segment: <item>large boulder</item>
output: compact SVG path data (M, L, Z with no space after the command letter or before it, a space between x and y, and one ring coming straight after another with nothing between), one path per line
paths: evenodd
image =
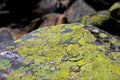
M22 38L15 41L15 43L10 45L2 44L0 46L0 80L119 80L120 78L120 39L107 33L93 26L89 25L85 25L76 23L72 24L64 24L55 26L40 28L28 34Z

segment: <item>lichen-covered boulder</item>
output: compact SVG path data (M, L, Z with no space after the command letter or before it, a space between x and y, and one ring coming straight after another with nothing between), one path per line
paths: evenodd
M120 42L118 38L111 35L93 26L74 23L75 24L64 24L50 27L40 28L27 35L22 38L15 41L15 44L7 46L3 49L0 52L0 79L9 80L120 80Z
M119 32L120 28L119 26L120 26L119 20L116 18L120 18L118 17L119 15L119 9L116 13L116 8L113 8L117 6L112 5L114 6L110 8L109 11L105 10L97 12L92 13L84 16L83 15L81 19L80 17L80 22L84 24L89 24L99 27L99 28L108 32L114 35L120 36L120 30ZM114 4L118 5L118 3L116 3Z
M101 12L97 12L93 13L83 16L80 20L81 23L86 24L90 24L96 26L102 26L102 25L106 23L104 22L107 22L111 17L109 12L107 11L99 11Z

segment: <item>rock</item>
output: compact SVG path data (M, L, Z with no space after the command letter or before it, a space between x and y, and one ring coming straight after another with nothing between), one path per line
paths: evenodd
M38 16L40 16L40 17L48 13L50 13L55 12L55 11L57 8L57 2L59 1L55 0L41 0L36 7L36 9L32 12Z
M61 5L61 7L66 7L66 8L70 6L74 1L75 0L59 0L59 1Z
M1 79L12 80L90 80L119 80L120 78L120 39L105 32L91 25L86 25L74 23L75 24L65 24L48 27L40 28L28 34L22 38L15 41L15 42L14 46L7 46L4 51L0 51L0 68L1 72L0 73L0 77ZM14 58L10 58L13 56L9 56L9 54L13 54ZM4 56L5 54L7 58L3 58ZM13 60L13 64L12 62L11 60ZM14 67L14 65L16 66L18 67Z
M45 15L41 18L37 18L31 21L29 25L27 26L26 27L27 30L30 31L37 29L40 27L46 27L53 26L59 24L63 24L67 23L67 19L64 14L54 13L50 13Z
M55 25L59 24L63 24L67 23L67 19L64 14L51 13L49 14L48 14L42 17L43 21L43 23L38 27L46 27Z
M101 11L93 13L86 15L81 18L80 17L80 22L84 24L90 24L98 27L101 28L101 29L106 31L114 35L120 36L120 34L119 30L120 30L119 26L119 22L110 15L112 14L108 11L104 10L105 11Z
M79 20L80 18L85 15L89 14L93 12L95 12L95 10L90 6L86 3L85 4L84 0L76 0L64 13L65 17L66 16L69 23L74 22L80 21Z
M9 28L4 27L0 28L0 43L6 42L4 43L8 42L13 41L21 37L27 33L28 33L28 30L30 29L23 28L19 28L23 25L15 24L11 24L7 27ZM18 26L19 26L19 27L18 28ZM17 27L17 28L16 29L16 27Z
M57 21L57 16L61 14L51 13L50 14L46 14L46 15L42 17L43 22L40 26L40 27L44 27L51 26L55 25Z
M58 0L58 3L56 11L58 13L64 13L64 11L70 7L75 1L76 0Z
M11 30L8 28L1 28L0 31L0 43L4 43L8 42L13 41L13 37L11 33Z
M73 0L41 0L33 11L33 12L35 15L36 16L42 17L43 16L47 14L56 12L57 13L62 13L75 1Z
M11 32L14 40L15 40L22 37L23 35L27 34L27 32L25 28L21 29L11 29Z
M96 26L101 26L102 25L110 19L110 17L111 17L109 12L107 11L99 11L101 12L97 12L93 13L83 16L80 20L81 23L86 24L90 24Z

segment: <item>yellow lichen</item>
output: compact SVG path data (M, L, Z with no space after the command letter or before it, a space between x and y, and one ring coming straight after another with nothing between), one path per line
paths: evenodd
M16 43L21 42L22 42L22 39L19 39L15 41Z
M110 18L110 14L105 14L99 13L96 13L88 15L82 17L80 20L81 23L86 24L91 24L96 26L100 26L101 25Z
M101 33L98 35L104 38L108 36L104 33Z
M10 49L14 49L16 47L14 46L8 46L5 48Z
M111 41L113 44L120 46L120 41L116 39L113 37Z
M0 60L0 70L10 68L11 66L10 61L6 60Z
M114 3L110 9L109 10L109 11L113 11L115 9L120 7L120 2L115 2L117 3Z

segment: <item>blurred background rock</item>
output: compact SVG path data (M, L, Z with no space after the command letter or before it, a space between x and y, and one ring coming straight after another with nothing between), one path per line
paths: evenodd
M60 24L76 23L80 23L92 25L96 26L114 35L119 36L120 36L120 1L118 0L28 0L0 0L0 28L2 28L4 27L9 30L10 28L10 34L12 34L12 37L14 40L21 37L25 34L34 30L40 27L45 27ZM0 37L0 38L4 38L5 37ZM7 30L6 32L8 32Z

